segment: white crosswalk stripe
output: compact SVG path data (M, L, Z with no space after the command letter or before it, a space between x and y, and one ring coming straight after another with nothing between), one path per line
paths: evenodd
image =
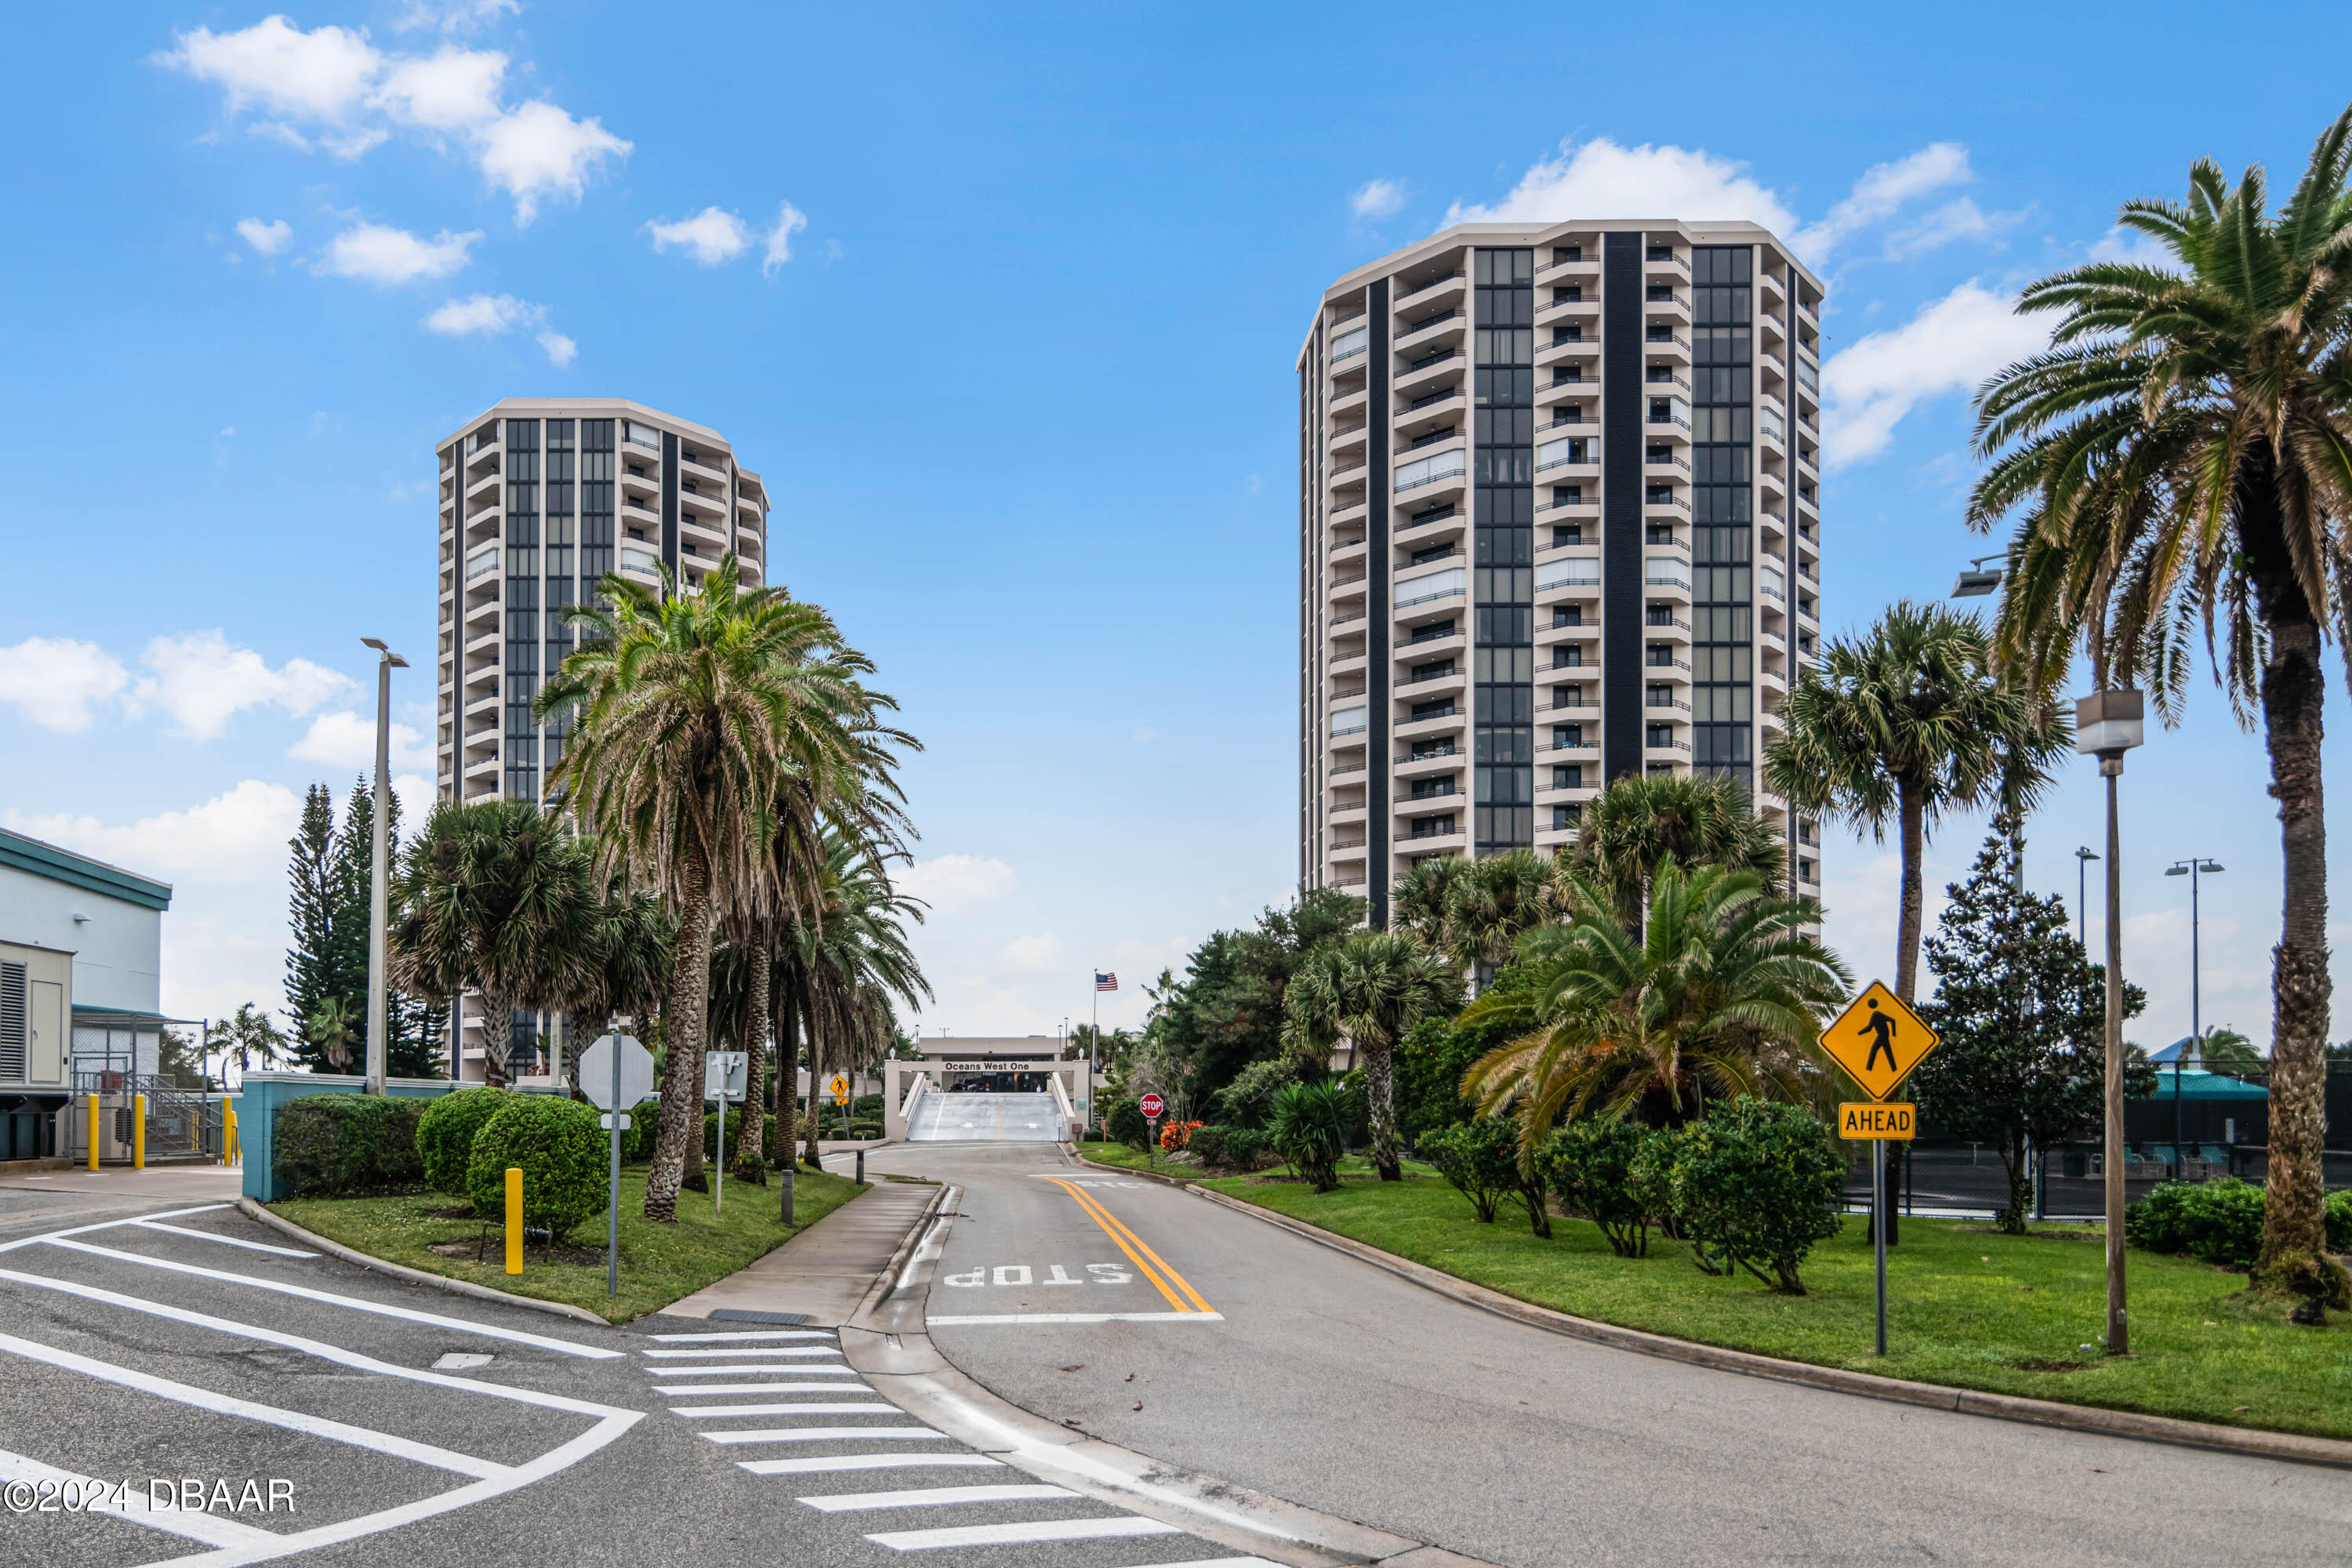
M845 1365L791 1363L768 1364L734 1364L717 1366L654 1366L642 1369L648 1376L660 1379L756 1374L823 1375L855 1376L854 1369Z
M937 1454L904 1452L881 1452L759 1460L739 1461L739 1468L757 1475L811 1474L897 1468L1004 1468L1003 1461L975 1453Z
M925 1551L953 1547L1037 1543L1183 1533L1178 1527L1133 1514L1097 1518L960 1526L870 1534L866 1539L896 1551Z
M1081 1495L1058 1486L1034 1483L966 1486L861 1493L830 1494L799 1498L801 1503L825 1512L863 1511L989 1502L1073 1499Z
M879 1440L952 1441L946 1434L920 1426L821 1426L700 1431L698 1435L710 1442L730 1445L827 1441Z
M666 1397L687 1397L750 1393L824 1393L870 1390L870 1386L860 1381L828 1383L753 1383L671 1385L657 1386L654 1392Z

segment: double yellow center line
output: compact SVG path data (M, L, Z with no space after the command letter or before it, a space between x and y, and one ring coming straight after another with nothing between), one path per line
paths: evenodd
M1190 1284L1088 1193L1064 1177L1042 1176L1070 1194L1160 1292L1176 1312L1213 1313L1213 1310Z

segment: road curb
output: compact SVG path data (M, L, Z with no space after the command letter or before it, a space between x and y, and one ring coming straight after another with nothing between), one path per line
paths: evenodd
M248 1216L341 1260L416 1284L470 1298L542 1311L609 1329L617 1327L606 1319L573 1305L516 1295L464 1280L438 1275L373 1257L310 1231L270 1211L248 1196L237 1197L235 1206Z
M1199 1197L1347 1255L1457 1301L1561 1335L1685 1363L1869 1398L2094 1434L2352 1469L2352 1442L2231 1427L2201 1422L1962 1389L1796 1362L1692 1342L1574 1316L1518 1300L1309 1224L1190 1183L1172 1183Z
M866 1320L891 1290L921 1237L935 1216L951 1188L949 1184L940 1183L921 1212L910 1225L888 1260L850 1314L848 1323L855 1324Z

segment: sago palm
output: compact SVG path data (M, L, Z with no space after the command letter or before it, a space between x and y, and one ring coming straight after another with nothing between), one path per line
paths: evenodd
M1820 1079L1814 1041L1820 1024L1843 999L1850 981L1840 961L1808 932L1822 917L1813 900L1779 895L1754 872L1703 866L1686 871L1669 858L1656 867L1638 933L1623 921L1613 887L1579 875L1566 884L1570 923L1533 932L1523 939L1517 962L1528 984L1517 991L1491 993L1464 1011L1461 1025L1496 1024L1525 1032L1474 1062L1463 1083L1486 1115L1513 1110L1521 1120L1522 1152L1530 1155L1562 1115L1678 1123L1700 1113L1706 1095L1810 1100Z
M1360 1053L1376 1164L1382 1181L1402 1180L1393 1089L1393 1051L1396 1042L1426 1016L1451 1011L1459 1002L1461 974L1452 959L1430 950L1412 933L1364 931L1315 946L1288 982L1285 995L1286 1036L1294 1038L1349 1041L1351 1053Z
M1781 881L1785 862L1781 842L1756 814L1746 788L1730 777L1626 775L1608 784L1584 809L1575 840L1563 857L1563 871L1585 877L1610 892L1628 926L1638 926L1657 867L1670 858L1685 868L1706 865L1752 871L1769 886Z
M1763 783L1795 807L1850 822L1883 842L1891 822L1899 836L1901 881L1895 992L1907 1004L1914 999L1922 923L1922 870L1927 837L1944 815L2006 795L2012 809L2028 809L2047 786L2050 764L2071 746L2071 726L2046 698L2035 698L1996 679L1990 667L1987 633L1974 616L1903 599L1889 606L1864 638L1832 640L1820 664L1802 672L1784 705L1788 726L1764 751Z
M2283 837L2283 921L2274 960L2269 1172L2257 1279L2340 1304L2348 1297L2344 1272L2326 1260L2321 1167L2329 992L2321 745L2326 628L2351 632L2352 403L2352 109L2321 135L2297 187L2273 216L2262 170L2250 168L2234 187L2210 159L2193 164L2185 202L2131 201L2118 223L2162 247L2165 265L2098 261L2048 277L2024 289L2019 309L2059 312L2052 350L1997 375L1979 395L1977 448L1995 460L1972 496L1970 521L1982 530L2019 511L1998 631L1997 658L2042 685L2055 686L2079 644L2101 686L2146 686L2168 722L2179 712L2200 625L2218 678L2242 723L2260 711Z

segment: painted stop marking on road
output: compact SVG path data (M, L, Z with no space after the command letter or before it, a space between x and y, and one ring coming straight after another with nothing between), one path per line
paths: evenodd
M1164 1102L1161 1097L1156 1093L1146 1093L1139 1101L1139 1108L1147 1119L1157 1120L1161 1116L1164 1110Z

